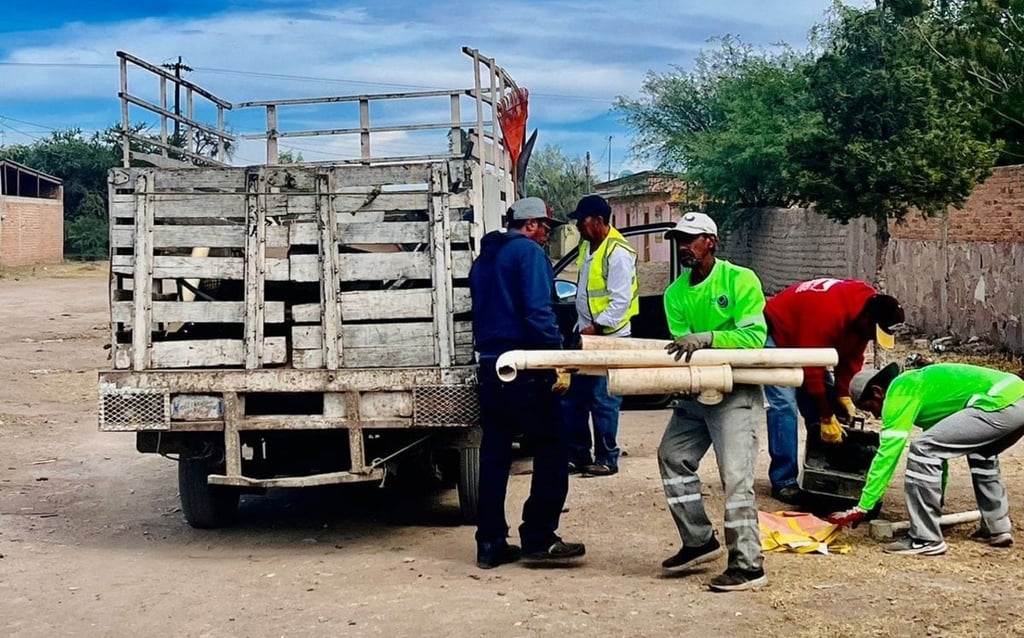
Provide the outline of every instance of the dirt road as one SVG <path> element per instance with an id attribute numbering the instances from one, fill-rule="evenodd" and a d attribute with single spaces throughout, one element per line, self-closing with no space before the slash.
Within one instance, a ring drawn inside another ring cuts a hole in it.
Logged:
<path id="1" fill-rule="evenodd" d="M 568 636 L 779 637 L 1024 635 L 1024 549 L 992 550 L 967 540 L 969 525 L 951 530 L 949 555 L 934 559 L 883 556 L 862 529 L 848 535 L 855 548 L 848 556 L 768 555 L 769 586 L 758 592 L 712 595 L 702 584 L 725 566 L 683 578 L 661 578 L 658 563 L 676 550 L 677 539 L 657 476 L 655 450 L 667 413 L 633 413 L 624 415 L 620 439 L 629 452 L 617 477 L 573 480 L 562 534 L 588 543 L 588 562 L 574 570 L 530 569 L 515 564 L 484 572 L 473 566 L 473 529 L 457 525 L 454 492 L 418 496 L 367 485 L 305 492 L 281 491 L 244 500 L 240 525 L 218 532 L 190 530 L 178 509 L 174 462 L 135 452 L 133 435 L 101 434 L 96 430 L 96 370 L 107 365 L 105 273 L 73 279 L 34 278 L 0 281 L 0 636 Z M 1024 522 L 1024 479 L 1018 450 L 1003 459 L 1016 520 Z M 974 508 L 966 466 L 954 465 L 946 511 Z M 722 505 L 713 456 L 701 466 L 713 520 L 720 521 Z M 515 521 L 530 477 L 519 473 L 511 480 L 510 519 Z M 889 518 L 903 517 L 900 477 L 885 498 Z M 779 508 L 769 497 L 764 451 L 757 489 L 761 509 Z"/>

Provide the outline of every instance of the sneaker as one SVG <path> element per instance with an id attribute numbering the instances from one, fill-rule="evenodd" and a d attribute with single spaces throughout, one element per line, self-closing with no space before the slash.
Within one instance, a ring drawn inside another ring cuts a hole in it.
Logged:
<path id="1" fill-rule="evenodd" d="M 686 571 L 698 565 L 715 560 L 723 554 L 725 550 L 714 535 L 709 542 L 699 546 L 684 546 L 678 553 L 662 562 L 662 567 L 665 572 L 676 573 Z"/>
<path id="2" fill-rule="evenodd" d="M 489 569 L 520 560 L 522 552 L 519 546 L 504 543 L 492 545 L 481 542 L 478 546 L 476 565 L 482 569 Z"/>
<path id="3" fill-rule="evenodd" d="M 586 477 L 595 477 L 610 476 L 616 474 L 619 468 L 597 463 L 586 466 L 583 470 L 582 475 Z"/>
<path id="4" fill-rule="evenodd" d="M 986 529 L 981 527 L 970 534 L 970 539 L 980 542 L 986 543 L 993 547 L 1003 548 L 1012 546 L 1014 542 L 1013 536 L 1011 532 L 1006 532 L 993 535 Z"/>
<path id="5" fill-rule="evenodd" d="M 586 552 L 585 545 L 581 543 L 565 542 L 560 539 L 556 539 L 550 546 L 545 549 L 537 550 L 524 553 L 522 557 L 524 561 L 539 564 L 566 564 L 584 556 Z"/>
<path id="6" fill-rule="evenodd" d="M 947 545 L 944 540 L 934 541 L 921 541 L 908 536 L 905 538 L 887 545 L 883 548 L 883 552 L 893 554 L 936 556 L 945 554 L 947 550 Z"/>
<path id="7" fill-rule="evenodd" d="M 804 493 L 797 485 L 793 484 L 778 488 L 773 488 L 771 492 L 772 498 L 791 505 L 798 505 L 802 503 L 804 499 Z"/>
<path id="8" fill-rule="evenodd" d="M 725 592 L 732 591 L 739 591 L 757 588 L 767 584 L 767 578 L 763 568 L 759 568 L 754 570 L 745 570 L 737 568 L 728 568 L 725 572 L 714 578 L 708 583 L 708 587 L 713 591 Z"/>

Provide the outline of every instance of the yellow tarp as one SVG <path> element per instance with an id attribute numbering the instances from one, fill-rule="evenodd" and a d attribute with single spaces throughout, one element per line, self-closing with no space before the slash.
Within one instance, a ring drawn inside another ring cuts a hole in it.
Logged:
<path id="1" fill-rule="evenodd" d="M 773 513 L 758 512 L 762 550 L 766 552 L 775 551 L 786 551 L 798 553 L 817 553 L 824 554 L 835 553 L 844 554 L 850 551 L 850 545 L 839 542 L 840 528 L 811 514 L 800 512 L 781 511 Z"/>

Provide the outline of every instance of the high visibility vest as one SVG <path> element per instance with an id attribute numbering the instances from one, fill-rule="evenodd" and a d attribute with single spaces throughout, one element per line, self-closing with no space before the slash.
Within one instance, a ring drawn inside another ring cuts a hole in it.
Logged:
<path id="1" fill-rule="evenodd" d="M 589 310 L 594 319 L 607 309 L 610 304 L 610 295 L 608 290 L 606 273 L 609 269 L 609 262 L 612 251 L 618 248 L 624 249 L 631 253 L 636 261 L 637 252 L 618 230 L 612 227 L 608 235 L 593 254 L 586 286 Z M 639 313 L 639 289 L 636 269 L 634 268 L 631 287 L 631 302 L 624 318 L 619 325 L 612 327 L 603 326 L 599 328 L 606 334 L 614 333 L 627 325 L 631 318 Z M 576 265 L 578 270 L 581 269 L 590 249 L 589 242 L 584 240 L 580 244 Z"/>

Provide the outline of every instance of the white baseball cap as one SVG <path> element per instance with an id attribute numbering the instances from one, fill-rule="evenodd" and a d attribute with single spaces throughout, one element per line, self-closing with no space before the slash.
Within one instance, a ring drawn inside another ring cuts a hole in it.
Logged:
<path id="1" fill-rule="evenodd" d="M 717 225 L 711 217 L 703 213 L 697 212 L 686 212 L 676 224 L 674 228 L 665 233 L 666 240 L 677 234 L 700 235 L 718 235 Z"/>

